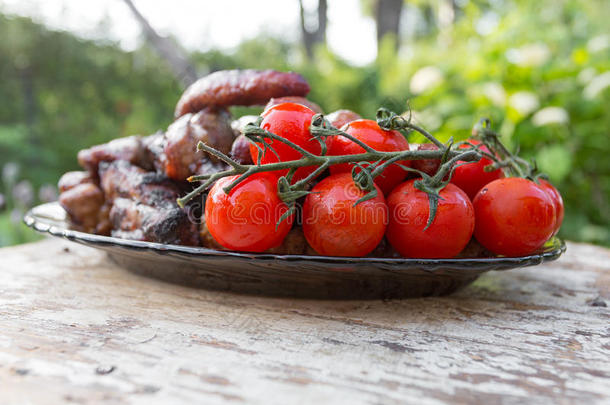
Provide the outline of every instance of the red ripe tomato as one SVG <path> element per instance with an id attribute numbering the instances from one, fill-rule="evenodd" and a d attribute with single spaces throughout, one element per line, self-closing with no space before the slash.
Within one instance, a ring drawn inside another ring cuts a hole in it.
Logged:
<path id="1" fill-rule="evenodd" d="M 441 159 L 422 159 L 411 161 L 411 167 L 424 173 L 430 176 L 434 176 L 438 170 L 441 164 Z M 417 151 L 432 150 L 438 150 L 438 146 L 432 143 L 425 143 L 418 145 Z"/>
<path id="2" fill-rule="evenodd" d="M 506 178 L 493 181 L 480 190 L 473 202 L 475 211 L 476 223 L 474 235 L 483 246 L 494 253 L 506 256 L 522 256 L 534 253 L 550 238 L 555 229 L 555 208 L 550 197 L 540 186 L 529 180 L 521 178 Z"/>
<path id="3" fill-rule="evenodd" d="M 377 188 L 378 195 L 374 198 L 360 203 L 354 206 L 355 202 L 367 193 L 354 184 L 351 173 L 341 173 L 327 177 L 316 185 L 306 199 L 303 208 L 303 229 L 305 237 L 312 248 L 320 255 L 337 256 L 362 257 L 373 251 L 381 241 L 385 232 L 388 218 L 388 209 L 381 191 Z"/>
<path id="4" fill-rule="evenodd" d="M 250 252 L 262 252 L 273 247 L 279 246 L 292 227 L 293 216 L 283 221 L 276 229 L 276 225 L 281 216 L 287 211 L 288 207 L 279 197 L 277 193 L 277 177 L 268 173 L 260 173 L 251 176 L 233 188 L 229 194 L 225 193 L 223 189 L 234 181 L 238 176 L 231 176 L 219 179 L 214 185 L 208 195 L 205 207 L 205 221 L 210 233 L 217 242 L 227 249 Z"/>
<path id="5" fill-rule="evenodd" d="M 475 224 L 474 210 L 471 201 L 463 191 L 453 184 L 449 184 L 441 190 L 436 215 L 430 226 L 424 230 L 428 222 L 430 211 L 428 194 L 414 187 L 415 179 L 404 182 L 394 189 L 388 198 L 388 205 L 390 213 L 390 221 L 387 229 L 386 236 L 391 245 L 404 257 L 419 258 L 452 258 L 461 252 L 471 239 Z"/>
<path id="6" fill-rule="evenodd" d="M 292 103 L 282 103 L 271 107 L 264 111 L 262 115 L 263 119 L 260 127 L 290 141 L 308 151 L 317 155 L 321 154 L 321 145 L 317 140 L 313 139 L 309 129 L 312 117 L 316 113 L 308 108 L 300 104 Z M 295 160 L 299 160 L 302 156 L 300 153 L 289 146 L 277 140 L 267 140 L 279 156 L 279 161 L 285 162 Z M 298 168 L 293 177 L 293 182 L 304 178 L 317 168 L 314 166 Z M 270 150 L 266 150 L 260 162 L 263 164 L 278 162 L 278 156 Z M 259 150 L 256 146 L 251 144 L 250 151 L 254 164 L 258 161 Z M 278 173 L 284 176 L 289 170 L 283 170 Z M 327 141 L 332 138 L 327 138 Z"/>
<path id="7" fill-rule="evenodd" d="M 455 184 L 465 192 L 471 200 L 474 199 L 480 189 L 490 182 L 505 177 L 501 169 L 497 169 L 488 173 L 483 169 L 494 162 L 487 158 L 483 158 L 477 162 L 475 162 L 464 164 L 456 168 L 451 179 L 451 183 Z M 481 142 L 477 140 L 469 140 L 469 142 L 475 145 L 479 145 Z M 470 145 L 461 145 L 460 149 L 470 148 Z M 484 145 L 481 150 L 489 153 L 488 147 L 487 149 Z M 464 162 L 458 161 L 458 165 Z"/>
<path id="8" fill-rule="evenodd" d="M 396 151 L 409 150 L 409 144 L 403 135 L 399 132 L 394 130 L 386 131 L 380 128 L 376 122 L 372 120 L 360 119 L 349 123 L 342 130 L 378 151 Z M 407 173 L 397 165 L 393 164 L 384 170 L 374 181 L 380 188 L 386 196 L 391 192 L 393 188 L 406 178 Z M 342 136 L 335 137 L 329 150 L 329 155 L 337 155 L 360 154 L 366 152 L 363 148 L 350 140 Z M 330 166 L 331 174 L 350 172 L 354 165 L 348 163 Z M 401 165 L 409 166 L 409 161 L 399 161 Z"/>
<path id="9" fill-rule="evenodd" d="M 554 231 L 553 235 L 557 234 L 560 228 L 564 218 L 564 204 L 561 195 L 557 189 L 551 183 L 544 179 L 540 179 L 539 186 L 550 196 L 555 208 L 556 218 L 556 222 Z"/>

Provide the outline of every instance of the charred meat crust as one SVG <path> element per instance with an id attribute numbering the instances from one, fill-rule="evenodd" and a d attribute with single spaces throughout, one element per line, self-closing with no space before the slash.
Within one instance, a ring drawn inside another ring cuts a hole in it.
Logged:
<path id="1" fill-rule="evenodd" d="M 116 139 L 104 144 L 94 146 L 88 149 L 81 150 L 78 154 L 78 161 L 80 166 L 89 171 L 92 176 L 96 176 L 98 172 L 100 162 L 109 162 L 119 160 L 124 160 L 139 166 L 144 165 L 145 161 L 145 154 L 141 142 L 141 137 L 133 135 L 128 137 Z"/>
<path id="2" fill-rule="evenodd" d="M 110 212 L 110 219 L 113 229 L 112 236 L 163 243 L 190 245 L 199 245 L 198 225 L 189 216 L 189 210 L 180 208 L 175 201 L 181 194 L 180 186 L 162 174 L 152 172 L 148 172 L 125 161 L 116 161 L 109 163 L 101 163 L 100 168 L 101 185 L 107 200 L 112 201 L 112 208 Z"/>
<path id="3" fill-rule="evenodd" d="M 181 117 L 168 127 L 165 137 L 165 143 L 159 166 L 168 177 L 177 180 L 184 180 L 188 177 L 199 172 L 199 167 L 205 164 L 209 160 L 215 163 L 219 163 L 217 159 L 203 152 L 197 152 L 197 143 L 202 142 L 226 154 L 230 152 L 234 137 L 234 133 L 231 127 L 229 112 L 223 109 L 215 111 L 204 109 L 195 114 L 187 114 Z"/>

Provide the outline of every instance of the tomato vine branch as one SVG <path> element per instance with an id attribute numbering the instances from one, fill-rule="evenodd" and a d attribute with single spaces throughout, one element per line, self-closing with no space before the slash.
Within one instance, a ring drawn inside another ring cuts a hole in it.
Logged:
<path id="1" fill-rule="evenodd" d="M 262 164 L 258 163 L 249 165 L 240 164 L 221 152 L 201 142 L 197 146 L 198 151 L 204 151 L 216 157 L 227 164 L 231 168 L 216 173 L 192 176 L 188 178 L 189 182 L 203 182 L 199 186 L 178 200 L 178 204 L 182 207 L 203 192 L 219 179 L 230 176 L 239 175 L 224 191 L 228 193 L 236 186 L 250 176 L 257 173 L 289 170 L 289 177 L 297 168 L 312 166 L 318 166 L 315 171 L 305 178 L 292 184 L 283 175 L 279 180 L 284 201 L 291 203 L 304 194 L 309 182 L 331 165 L 346 163 L 356 163 L 362 172 L 368 171 L 364 176 L 373 178 L 381 173 L 387 165 L 404 160 L 439 159 L 445 157 L 453 160 L 476 161 L 482 156 L 478 153 L 474 153 L 452 150 L 424 130 L 407 122 L 404 118 L 383 109 L 384 113 L 378 113 L 379 122 L 389 128 L 409 128 L 421 133 L 439 146 L 438 150 L 377 151 L 349 134 L 334 127 L 320 114 L 316 114 L 312 119 L 310 130 L 312 137 L 323 143 L 326 137 L 341 135 L 351 140 L 359 145 L 364 149 L 364 153 L 349 155 L 315 155 L 290 141 L 259 127 L 256 123 L 247 124 L 243 132 L 245 136 L 254 144 L 262 144 L 260 151 L 271 146 L 271 142 L 281 142 L 300 153 L 303 157 L 299 160 Z M 369 184 L 368 191 L 372 191 Z"/>

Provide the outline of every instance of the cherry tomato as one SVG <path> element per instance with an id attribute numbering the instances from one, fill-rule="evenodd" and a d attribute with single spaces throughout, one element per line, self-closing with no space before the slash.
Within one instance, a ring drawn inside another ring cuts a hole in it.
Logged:
<path id="1" fill-rule="evenodd" d="M 386 236 L 391 245 L 404 257 L 419 258 L 451 258 L 459 254 L 469 242 L 473 233 L 475 222 L 473 206 L 467 195 L 455 185 L 449 184 L 441 190 L 436 215 L 430 226 L 424 230 L 428 222 L 430 211 L 428 194 L 414 187 L 415 179 L 407 181 L 396 187 L 388 197 L 388 205 L 390 213 L 390 221 L 387 229 Z"/>
<path id="2" fill-rule="evenodd" d="M 413 168 L 423 172 L 430 176 L 434 176 L 438 170 L 441 164 L 441 159 L 422 159 L 420 160 L 415 160 L 411 161 L 411 165 Z M 435 144 L 431 143 L 425 143 L 418 145 L 417 151 L 428 150 L 438 150 L 438 148 Z"/>
<path id="3" fill-rule="evenodd" d="M 362 118 L 360 115 L 352 111 L 343 109 L 332 112 L 326 115 L 326 119 L 336 128 L 342 128 L 346 124 Z"/>
<path id="4" fill-rule="evenodd" d="M 321 145 L 317 140 L 313 139 L 309 129 L 312 117 L 316 114 L 309 108 L 297 103 L 281 103 L 273 106 L 264 111 L 262 115 L 263 119 L 261 123 L 262 128 L 288 140 L 308 151 L 317 155 L 321 154 Z M 279 161 L 285 162 L 295 160 L 299 160 L 302 156 L 300 153 L 289 146 L 277 140 L 267 140 L 279 156 Z M 298 168 L 293 177 L 293 182 L 297 181 L 304 178 L 317 168 L 314 166 Z M 278 162 L 278 156 L 270 150 L 266 150 L 261 159 L 261 164 L 273 163 Z M 250 151 L 254 164 L 258 161 L 259 150 L 256 146 L 251 144 Z M 282 170 L 277 174 L 285 175 L 289 170 Z M 331 138 L 327 138 L 327 148 L 329 144 Z"/>
<path id="5" fill-rule="evenodd" d="M 227 249 L 250 252 L 262 252 L 273 247 L 279 246 L 292 227 L 293 216 L 283 221 L 276 229 L 276 225 L 281 216 L 287 211 L 288 207 L 279 197 L 277 193 L 277 176 L 269 173 L 260 173 L 251 176 L 233 188 L 229 194 L 225 193 L 223 189 L 234 181 L 238 176 L 231 176 L 220 179 L 214 184 L 207 197 L 205 208 L 205 221 L 210 233 L 217 242 Z"/>
<path id="6" fill-rule="evenodd" d="M 557 189 L 551 183 L 544 179 L 540 179 L 539 186 L 550 196 L 555 208 L 556 218 L 556 222 L 554 231 L 553 235 L 557 234 L 560 228 L 564 218 L 564 204 L 561 195 Z"/>
<path id="7" fill-rule="evenodd" d="M 522 256 L 534 253 L 550 238 L 555 229 L 555 209 L 552 199 L 540 186 L 529 180 L 521 178 L 505 178 L 493 181 L 482 188 L 473 201 L 475 212 L 476 223 L 474 235 L 477 240 L 486 248 L 496 254 L 507 256 Z"/>
<path id="8" fill-rule="evenodd" d="M 333 174 L 324 179 L 316 185 L 306 199 L 303 208 L 303 229 L 305 237 L 312 248 L 320 255 L 362 257 L 373 251 L 382 239 L 386 228 L 388 217 L 388 210 L 382 192 L 377 188 L 378 195 L 374 198 L 354 205 L 357 200 L 364 196 L 366 192 L 360 189 L 354 182 L 350 173 Z"/>
<path id="9" fill-rule="evenodd" d="M 372 120 L 361 119 L 350 122 L 342 130 L 376 150 L 381 151 L 394 151 L 409 150 L 409 144 L 403 135 L 399 132 L 394 130 L 390 131 L 386 131 L 380 128 L 376 122 Z M 375 183 L 377 184 L 386 196 L 390 193 L 392 189 L 406 178 L 407 173 L 397 165 L 393 164 L 387 168 L 375 179 Z M 352 141 L 342 136 L 337 136 L 334 139 L 329 151 L 329 155 L 336 155 L 359 154 L 366 152 L 363 148 Z M 331 174 L 347 172 L 351 172 L 353 165 L 347 163 L 343 164 L 334 165 L 330 167 Z M 409 166 L 409 161 L 399 161 L 401 165 Z"/>
<path id="10" fill-rule="evenodd" d="M 493 163 L 489 158 L 483 158 L 477 162 L 475 162 L 464 164 L 456 168 L 451 179 L 451 183 L 455 184 L 465 192 L 471 200 L 474 199 L 478 191 L 484 186 L 490 182 L 505 177 L 501 169 L 497 169 L 490 172 L 484 171 L 485 167 Z M 468 141 L 474 145 L 479 145 L 481 142 L 477 140 L 470 140 Z M 485 152 L 489 153 L 489 149 L 484 146 L 480 149 Z M 470 145 L 461 145 L 460 149 L 470 148 Z M 458 161 L 458 165 L 464 162 Z"/>

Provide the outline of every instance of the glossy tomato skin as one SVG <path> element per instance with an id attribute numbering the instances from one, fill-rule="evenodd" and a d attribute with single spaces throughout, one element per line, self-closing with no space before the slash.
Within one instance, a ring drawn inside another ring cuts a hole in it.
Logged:
<path id="1" fill-rule="evenodd" d="M 390 213 L 390 221 L 386 232 L 386 236 L 391 245 L 404 257 L 415 258 L 452 258 L 459 254 L 469 242 L 473 233 L 475 222 L 473 206 L 467 195 L 455 185 L 449 184 L 440 191 L 440 197 L 436 215 L 431 225 L 425 230 L 429 216 L 429 200 L 427 194 L 414 187 L 416 178 L 405 182 L 395 188 L 387 199 Z"/>
<path id="2" fill-rule="evenodd" d="M 543 246 L 553 233 L 555 228 L 555 210 L 552 200 L 544 190 L 532 181 L 521 178 L 505 178 L 493 181 L 481 189 L 475 198 L 473 203 L 475 211 L 476 224 L 474 234 L 479 243 L 492 252 L 501 255 L 514 257 L 528 255 L 534 253 Z"/>
<path id="3" fill-rule="evenodd" d="M 469 197 L 472 201 L 474 199 L 478 191 L 490 182 L 505 177 L 501 169 L 497 169 L 488 173 L 483 169 L 494 162 L 487 158 L 483 158 L 477 162 L 475 162 L 464 164 L 456 168 L 451 179 L 451 182 L 463 190 Z M 469 142 L 475 145 L 479 145 L 481 142 L 477 140 L 469 140 Z M 460 148 L 462 149 L 471 148 L 468 145 L 461 145 Z M 489 153 L 489 150 L 484 146 L 480 149 Z M 464 163 L 459 160 L 458 164 Z"/>
<path id="4" fill-rule="evenodd" d="M 264 111 L 262 115 L 263 119 L 260 126 L 264 129 L 284 138 L 296 144 L 309 152 L 317 155 L 321 154 L 321 145 L 317 140 L 313 139 L 309 131 L 311 120 L 316 113 L 304 105 L 293 103 L 282 103 L 273 106 Z M 279 141 L 269 140 L 272 146 L 279 156 L 279 160 L 283 162 L 295 160 L 299 160 L 303 155 L 287 145 Z M 293 178 L 293 182 L 297 181 L 304 178 L 316 169 L 314 166 L 298 168 Z M 267 150 L 262 157 L 261 162 L 263 164 L 278 162 L 278 157 L 271 150 Z M 259 152 L 255 145 L 250 145 L 250 152 L 254 163 L 257 162 Z M 289 170 L 283 170 L 277 172 L 278 175 L 285 175 Z M 331 138 L 327 138 L 327 149 L 329 143 Z"/>
<path id="5" fill-rule="evenodd" d="M 362 257 L 373 251 L 383 238 L 388 220 L 388 209 L 382 193 L 377 189 L 378 195 L 374 198 L 354 206 L 354 203 L 366 193 L 356 186 L 350 173 L 340 173 L 329 176 L 317 184 L 306 198 L 303 208 L 303 229 L 305 237 L 312 248 L 320 255 L 352 257 Z"/>
<path id="6" fill-rule="evenodd" d="M 292 227 L 293 217 L 283 221 L 276 229 L 276 225 L 282 214 L 286 212 L 288 208 L 284 202 L 279 199 L 277 192 L 277 176 L 267 173 L 259 173 L 251 176 L 238 185 L 227 195 L 223 189 L 239 176 L 230 176 L 218 180 L 211 189 L 206 200 L 205 211 L 205 221 L 210 233 L 219 244 L 228 249 L 249 252 L 262 252 L 273 247 L 279 246 Z"/>
<path id="7" fill-rule="evenodd" d="M 562 197 L 558 190 L 548 181 L 544 179 L 539 179 L 539 185 L 550 197 L 553 202 L 555 209 L 556 217 L 555 215 L 556 222 L 554 231 L 553 235 L 557 234 L 560 228 L 564 218 L 564 205 Z"/>
<path id="8" fill-rule="evenodd" d="M 375 120 L 360 119 L 348 123 L 342 130 L 378 151 L 394 151 L 409 150 L 409 144 L 403 135 L 399 132 L 394 130 L 390 131 L 385 131 L 379 127 Z M 398 165 L 394 164 L 385 169 L 375 180 L 375 182 L 387 197 L 391 190 L 406 178 L 407 172 L 400 168 Z M 350 140 L 342 136 L 338 136 L 333 139 L 333 142 L 329 150 L 329 155 L 337 155 L 360 154 L 366 152 L 363 148 Z M 330 169 L 331 174 L 351 172 L 353 165 L 346 162 L 346 164 L 333 165 Z M 399 161 L 401 165 L 409 166 L 409 161 Z"/>
<path id="9" fill-rule="evenodd" d="M 438 170 L 441 164 L 441 159 L 423 159 L 419 160 L 413 160 L 410 165 L 415 169 L 425 173 L 430 176 L 434 176 Z M 438 150 L 438 146 L 432 143 L 424 143 L 417 146 L 417 151 L 434 150 Z"/>

